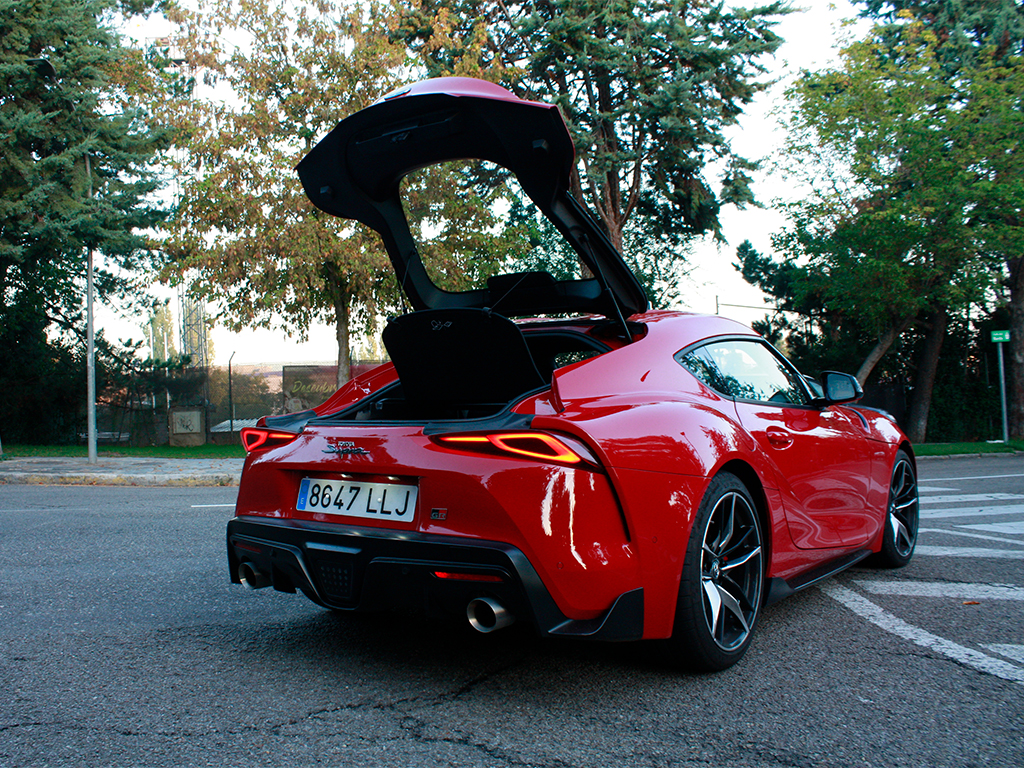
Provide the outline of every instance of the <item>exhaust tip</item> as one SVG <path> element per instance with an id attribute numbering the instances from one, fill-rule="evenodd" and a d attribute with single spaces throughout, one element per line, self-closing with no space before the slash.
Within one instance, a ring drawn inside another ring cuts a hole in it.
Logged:
<path id="1" fill-rule="evenodd" d="M 489 633 L 501 629 L 510 625 L 515 621 L 515 617 L 499 602 L 491 598 L 476 598 L 467 605 L 467 618 L 471 626 L 477 631 L 483 633 Z"/>
<path id="2" fill-rule="evenodd" d="M 270 585 L 270 579 L 259 571 L 249 562 L 242 562 L 238 568 L 238 576 L 242 584 L 251 589 L 259 589 Z"/>

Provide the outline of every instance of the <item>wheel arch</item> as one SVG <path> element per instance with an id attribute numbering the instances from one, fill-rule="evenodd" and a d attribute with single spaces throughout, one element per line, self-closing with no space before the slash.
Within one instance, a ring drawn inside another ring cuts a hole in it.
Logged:
<path id="1" fill-rule="evenodd" d="M 768 579 L 765 563 L 770 531 L 766 532 L 767 494 L 754 468 L 740 458 L 734 458 L 726 462 L 709 476 L 687 545 L 679 584 L 672 631 L 667 647 L 674 650 L 680 666 L 697 671 L 719 671 L 735 663 L 746 651 L 762 608 Z M 732 502 L 732 509 L 718 513 L 728 496 L 741 497 L 741 488 L 753 504 Z M 751 518 L 763 530 L 759 547 L 748 539 Z M 728 547 L 746 547 L 733 565 L 725 566 Z M 726 578 L 721 578 L 725 567 L 742 569 Z M 755 566 L 748 561 L 759 550 L 761 563 Z M 704 553 L 711 553 L 710 567 L 705 571 Z M 740 534 L 734 537 L 734 523 L 738 517 Z M 718 520 L 716 532 L 710 533 L 713 520 Z"/>
<path id="2" fill-rule="evenodd" d="M 755 469 L 749 464 L 739 459 L 732 459 L 719 468 L 715 475 L 725 472 L 729 472 L 738 478 L 746 487 L 753 498 L 758 516 L 758 521 L 762 528 L 762 541 L 766 551 L 763 559 L 766 578 L 770 569 L 770 565 L 773 541 L 772 532 L 773 531 L 768 502 L 763 484 Z"/>
<path id="3" fill-rule="evenodd" d="M 910 442 L 908 439 L 904 439 L 898 444 L 897 450 L 902 450 L 907 453 L 913 465 L 916 473 L 916 455 Z"/>
<path id="4" fill-rule="evenodd" d="M 909 564 L 916 546 L 920 521 L 920 497 L 917 488 L 917 472 L 916 457 L 909 441 L 905 437 L 895 446 L 888 469 L 890 476 L 884 515 L 881 527 L 877 536 L 871 545 L 872 552 L 871 563 L 877 567 L 886 568 L 899 568 Z M 900 460 L 900 453 L 904 453 L 910 464 L 914 482 L 913 496 L 915 503 L 914 513 L 903 516 L 896 512 L 901 507 L 898 503 L 893 508 L 889 503 L 893 495 L 896 478 L 895 472 L 896 462 Z M 903 552 L 896 541 L 897 529 L 891 521 L 898 517 L 904 517 L 898 527 L 903 533 L 905 543 L 910 535 L 907 531 L 912 530 L 912 537 L 909 542 L 909 551 Z"/>

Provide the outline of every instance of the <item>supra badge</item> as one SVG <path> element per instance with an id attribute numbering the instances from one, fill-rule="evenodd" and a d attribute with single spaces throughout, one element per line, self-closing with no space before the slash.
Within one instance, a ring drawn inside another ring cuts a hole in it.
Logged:
<path id="1" fill-rule="evenodd" d="M 322 450 L 323 453 L 342 455 L 369 455 L 370 452 L 364 448 L 358 447 L 353 442 L 337 442 L 339 443 L 330 444 L 327 448 Z"/>

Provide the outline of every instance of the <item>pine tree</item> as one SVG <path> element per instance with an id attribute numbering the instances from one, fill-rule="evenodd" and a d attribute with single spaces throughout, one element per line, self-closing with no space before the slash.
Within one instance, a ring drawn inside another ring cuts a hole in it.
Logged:
<path id="1" fill-rule="evenodd" d="M 8 404 L 20 400 L 19 388 L 33 387 L 25 403 L 41 408 L 50 398 L 40 389 L 53 360 L 60 359 L 64 368 L 82 362 L 76 345 L 81 341 L 86 251 L 97 252 L 96 289 L 98 298 L 136 296 L 133 271 L 153 262 L 154 255 L 143 232 L 161 220 L 163 213 L 149 198 L 158 185 L 151 163 L 166 139 L 161 131 L 153 127 L 142 105 L 146 83 L 138 53 L 124 48 L 112 26 L 119 8 L 113 0 L 0 0 L 0 254 L 0 359 L 5 360 L 0 380 Z M 2 430 L 25 422 L 26 415 L 5 407 L 0 417 Z"/>

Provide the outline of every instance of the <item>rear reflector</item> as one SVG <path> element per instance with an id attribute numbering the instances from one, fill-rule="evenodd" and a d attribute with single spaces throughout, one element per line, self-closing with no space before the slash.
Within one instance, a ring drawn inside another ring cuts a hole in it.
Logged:
<path id="1" fill-rule="evenodd" d="M 500 583 L 505 580 L 499 575 L 491 574 L 468 573 L 435 570 L 432 574 L 437 578 L 447 580 L 454 580 L 478 582 L 483 582 Z"/>

